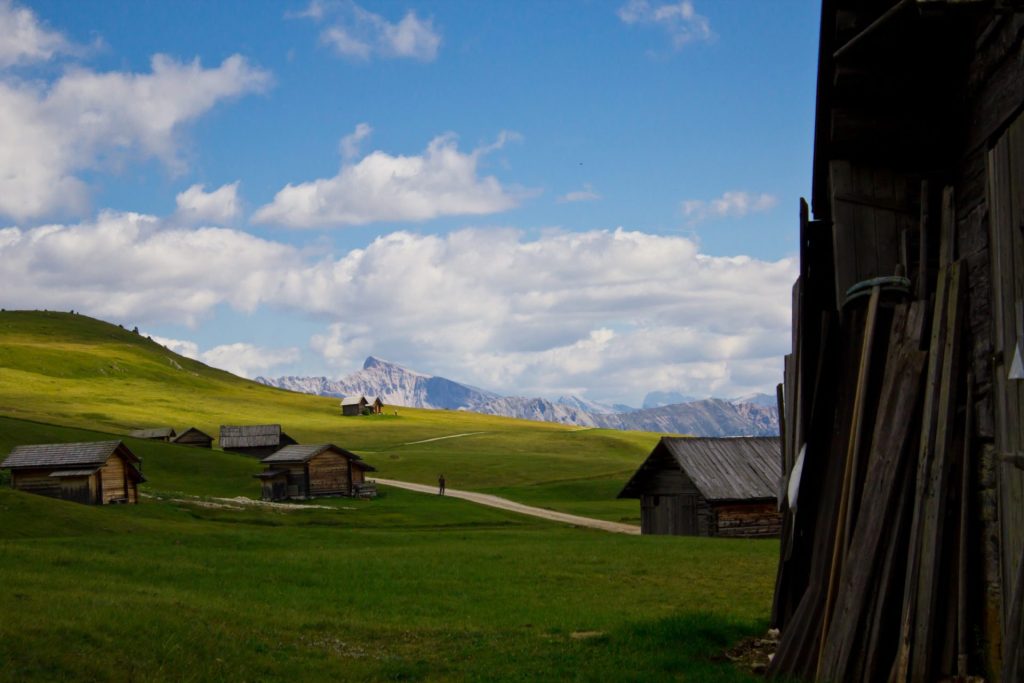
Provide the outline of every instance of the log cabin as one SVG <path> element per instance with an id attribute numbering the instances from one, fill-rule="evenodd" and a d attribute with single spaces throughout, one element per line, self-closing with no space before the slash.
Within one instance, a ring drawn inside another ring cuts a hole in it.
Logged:
<path id="1" fill-rule="evenodd" d="M 780 474 L 779 439 L 774 437 L 697 438 L 663 437 L 619 494 L 618 498 L 639 498 L 641 505 L 641 528 L 643 534 L 689 535 L 733 537 L 753 537 L 776 536 L 780 533 L 780 515 L 777 509 L 777 488 Z"/>
<path id="2" fill-rule="evenodd" d="M 792 292 L 792 345 L 779 393 L 785 485 L 779 495 L 785 516 L 772 619 L 782 634 L 768 673 L 798 680 L 891 682 L 950 680 L 1024 681 L 1024 471 L 1018 466 L 1024 447 L 1024 125 L 1024 4 L 1018 0 L 823 0 L 820 25 L 811 202 L 801 202 L 799 216 L 800 271 Z"/>
<path id="3" fill-rule="evenodd" d="M 265 457 L 288 445 L 293 445 L 298 443 L 285 433 L 279 424 L 268 424 L 264 425 L 256 425 L 238 426 L 222 425 L 220 429 L 219 444 L 223 450 L 256 457 Z"/>
<path id="4" fill-rule="evenodd" d="M 289 445 L 260 461 L 267 467 L 265 471 L 254 476 L 262 481 L 262 500 L 306 499 L 318 497 L 368 495 L 373 487 L 367 485 L 365 473 L 376 470 L 357 455 L 332 444 L 313 445 Z"/>
<path id="5" fill-rule="evenodd" d="M 375 396 L 367 398 L 368 407 L 371 413 L 377 415 L 382 414 L 384 409 L 384 404 L 382 400 L 379 396 Z"/>
<path id="6" fill-rule="evenodd" d="M 151 428 L 136 430 L 129 433 L 129 436 L 140 439 L 169 442 L 175 439 L 176 433 L 174 429 L 170 427 L 163 427 L 161 428 Z"/>
<path id="7" fill-rule="evenodd" d="M 351 416 L 362 415 L 368 404 L 367 399 L 362 396 L 350 396 L 342 398 L 340 402 L 341 414 L 345 416 Z"/>
<path id="8" fill-rule="evenodd" d="M 213 437 L 194 427 L 190 427 L 178 435 L 173 439 L 173 443 L 177 444 L 203 448 L 212 448 Z"/>
<path id="9" fill-rule="evenodd" d="M 14 489 L 85 504 L 138 503 L 138 484 L 145 481 L 141 473 L 141 461 L 120 440 L 96 442 L 25 445 L 16 447 L 0 466 L 11 470 L 11 484 Z"/>

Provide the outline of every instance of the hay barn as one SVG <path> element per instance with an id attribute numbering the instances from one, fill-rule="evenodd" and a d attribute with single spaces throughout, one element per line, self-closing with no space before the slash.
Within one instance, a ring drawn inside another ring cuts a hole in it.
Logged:
<path id="1" fill-rule="evenodd" d="M 11 470 L 11 482 L 14 489 L 85 504 L 138 503 L 137 485 L 145 480 L 141 473 L 141 461 L 120 440 L 98 442 L 26 445 L 16 447 L 0 466 Z"/>
<path id="2" fill-rule="evenodd" d="M 1024 18 L 1024 3 L 1013 0 L 825 0 L 822 6 L 810 209 L 802 203 L 800 214 L 800 273 L 793 290 L 792 352 L 786 357 L 782 407 L 785 480 L 783 534 L 773 613 L 782 636 L 769 670 L 775 676 L 824 681 L 922 681 L 953 680 L 1024 681 L 1024 387 Z"/>
<path id="3" fill-rule="evenodd" d="M 362 396 L 351 396 L 342 398 L 340 402 L 341 414 L 345 416 L 351 416 L 362 415 L 367 406 L 367 399 Z"/>
<path id="4" fill-rule="evenodd" d="M 161 428 L 150 428 L 137 430 L 130 432 L 129 436 L 140 439 L 169 442 L 175 439 L 176 433 L 174 429 L 170 427 L 163 427 Z"/>
<path id="5" fill-rule="evenodd" d="M 281 426 L 277 424 L 234 426 L 224 425 L 220 426 L 219 444 L 222 449 L 226 451 L 236 452 L 255 457 L 264 457 L 273 453 L 285 446 L 297 444 L 295 440 L 282 431 Z"/>
<path id="6" fill-rule="evenodd" d="M 371 414 L 382 414 L 384 409 L 384 404 L 379 396 L 367 398 L 367 403 Z"/>
<path id="7" fill-rule="evenodd" d="M 643 534 L 655 534 L 742 537 L 778 536 L 780 529 L 780 516 L 777 509 L 777 489 L 780 472 L 780 440 L 774 437 L 714 438 L 662 437 L 658 444 L 619 494 L 618 498 L 639 498 L 641 505 L 641 526 Z"/>
<path id="8" fill-rule="evenodd" d="M 373 488 L 366 482 L 365 473 L 376 470 L 355 454 L 332 444 L 313 445 L 289 445 L 260 461 L 267 467 L 265 471 L 254 476 L 262 481 L 262 496 L 264 500 L 302 499 L 326 496 L 370 495 Z"/>
<path id="9" fill-rule="evenodd" d="M 212 448 L 213 437 L 194 427 L 190 427 L 178 435 L 173 439 L 173 443 L 177 444 L 203 448 Z"/>

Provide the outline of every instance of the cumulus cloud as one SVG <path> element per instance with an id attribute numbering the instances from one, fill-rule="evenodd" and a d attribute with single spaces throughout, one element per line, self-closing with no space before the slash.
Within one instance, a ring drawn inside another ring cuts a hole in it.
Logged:
<path id="1" fill-rule="evenodd" d="M 445 215 L 480 215 L 496 213 L 516 207 L 522 194 L 506 190 L 494 176 L 479 177 L 478 168 L 481 157 L 519 136 L 504 131 L 495 143 L 464 153 L 459 151 L 456 138 L 452 133 L 435 137 L 420 156 L 394 156 L 382 151 L 376 151 L 355 162 L 346 157 L 337 176 L 287 186 L 278 192 L 271 203 L 259 208 L 253 216 L 253 222 L 276 224 L 294 228 L 330 227 L 365 224 L 380 221 L 422 221 Z M 356 143 L 370 134 L 370 128 L 361 124 L 356 131 L 342 140 L 342 153 L 354 152 Z"/>
<path id="2" fill-rule="evenodd" d="M 365 139 L 369 137 L 372 132 L 372 127 L 366 123 L 359 123 L 351 134 L 344 136 L 340 142 L 339 147 L 343 160 L 348 161 L 358 157 L 360 144 Z"/>
<path id="3" fill-rule="evenodd" d="M 176 173 L 186 166 L 178 157 L 179 135 L 184 125 L 198 118 L 223 100 L 268 88 L 271 79 L 268 73 L 250 65 L 245 58 L 234 54 L 215 68 L 204 68 L 198 59 L 182 63 L 164 55 L 153 56 L 150 73 L 96 72 L 82 68 L 72 68 L 52 84 L 0 79 L 0 213 L 21 221 L 61 212 L 82 213 L 88 201 L 88 190 L 77 174 L 91 168 L 116 168 L 129 158 L 158 158 Z"/>
<path id="4" fill-rule="evenodd" d="M 690 0 L 686 0 L 673 4 L 669 3 L 665 4 L 652 3 L 648 0 L 630 0 L 616 12 L 625 24 L 643 24 L 659 26 L 668 33 L 675 49 L 679 49 L 690 43 L 713 40 L 715 35 L 711 28 L 708 18 L 696 12 L 693 4 Z"/>
<path id="5" fill-rule="evenodd" d="M 324 2 L 320 0 L 313 0 L 305 10 L 289 16 L 307 18 L 320 22 L 330 19 L 332 23 L 321 32 L 320 40 L 341 55 L 361 60 L 368 60 L 374 57 L 389 58 L 407 58 L 427 62 L 435 60 L 442 40 L 439 32 L 434 28 L 432 19 L 420 19 L 413 10 L 409 10 L 399 22 L 390 22 L 382 16 L 369 11 L 353 2 Z"/>
<path id="6" fill-rule="evenodd" d="M 691 225 L 705 220 L 732 217 L 743 217 L 751 213 L 757 213 L 767 211 L 777 206 L 777 197 L 768 193 L 755 194 L 742 191 L 726 191 L 721 197 L 710 200 L 689 199 L 682 202 L 682 212 Z"/>
<path id="7" fill-rule="evenodd" d="M 164 227 L 158 219 L 132 214 L 105 214 L 85 224 L 0 229 L 0 306 L 78 310 L 101 317 L 151 325 L 161 322 L 195 324 L 223 306 L 270 316 L 286 313 L 328 321 L 309 345 L 337 375 L 355 370 L 366 355 L 376 354 L 419 369 L 508 393 L 552 396 L 590 386 L 589 399 L 638 400 L 650 389 L 673 389 L 696 395 L 738 395 L 775 386 L 789 338 L 790 290 L 796 269 L 795 259 L 764 261 L 744 256 L 714 257 L 702 254 L 692 240 L 618 229 L 571 233 L 548 233 L 532 239 L 513 229 L 463 230 L 444 235 L 386 234 L 360 249 L 332 257 L 305 253 L 294 247 L 223 228 L 182 229 Z M 241 348 L 234 355 L 247 359 L 241 373 L 260 369 Z M 220 356 L 199 355 L 205 362 L 227 364 Z"/>
<path id="8" fill-rule="evenodd" d="M 151 337 L 157 343 L 182 356 L 196 360 L 200 360 L 199 348 L 197 343 L 187 340 L 181 340 L 153 335 L 146 335 Z"/>
<path id="9" fill-rule="evenodd" d="M 76 48 L 60 33 L 49 30 L 42 25 L 31 9 L 18 6 L 9 0 L 0 0 L 0 68 L 4 68 L 52 59 L 57 54 L 75 52 Z"/>
<path id="10" fill-rule="evenodd" d="M 205 192 L 205 186 L 201 184 L 195 184 L 176 196 L 177 211 L 176 215 L 180 221 L 190 223 L 197 223 L 207 221 L 213 223 L 230 223 L 240 215 L 241 209 L 241 203 L 238 194 L 239 181 L 234 183 L 226 184 L 211 192 Z"/>
<path id="11" fill-rule="evenodd" d="M 181 340 L 152 335 L 148 335 L 155 341 L 177 354 L 203 362 L 207 365 L 227 371 L 239 376 L 250 378 L 278 366 L 297 361 L 301 355 L 300 349 L 294 347 L 270 349 L 242 342 L 220 345 L 201 352 L 197 343 L 187 340 Z"/>
<path id="12" fill-rule="evenodd" d="M 590 183 L 585 183 L 582 189 L 570 192 L 559 197 L 557 201 L 560 203 L 566 203 L 586 201 L 592 201 L 600 199 L 601 195 L 594 191 Z"/>

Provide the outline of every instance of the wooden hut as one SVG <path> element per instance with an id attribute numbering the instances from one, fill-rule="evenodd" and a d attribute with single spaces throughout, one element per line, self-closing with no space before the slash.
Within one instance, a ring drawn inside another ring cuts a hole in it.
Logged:
<path id="1" fill-rule="evenodd" d="M 369 491 L 365 477 L 366 472 L 376 470 L 357 455 L 332 444 L 313 445 L 289 445 L 260 461 L 267 467 L 265 471 L 254 476 L 262 481 L 262 496 L 264 500 L 302 499 L 326 496 L 350 496 L 364 494 Z"/>
<path id="2" fill-rule="evenodd" d="M 273 453 L 285 446 L 297 444 L 295 440 L 283 432 L 279 424 L 236 426 L 223 425 L 220 427 L 219 446 L 226 451 L 236 452 L 255 457 L 264 457 Z"/>
<path id="3" fill-rule="evenodd" d="M 343 416 L 349 416 L 362 415 L 368 404 L 366 397 L 361 396 L 344 397 L 340 402 L 341 412 Z"/>
<path id="4" fill-rule="evenodd" d="M 190 427 L 174 438 L 173 442 L 180 445 L 184 445 L 202 448 L 212 448 L 213 437 L 194 427 Z"/>
<path id="5" fill-rule="evenodd" d="M 367 398 L 367 405 L 371 413 L 377 415 L 382 414 L 384 409 L 384 404 L 379 396 L 376 396 Z"/>
<path id="6" fill-rule="evenodd" d="M 823 0 L 820 31 L 811 205 L 800 205 L 800 272 L 793 291 L 793 337 L 781 393 L 784 528 L 773 613 L 782 636 L 769 673 L 802 680 L 906 682 L 948 680 L 1024 681 L 1024 446 L 1024 166 L 1024 4 L 1018 1 Z"/>
<path id="7" fill-rule="evenodd" d="M 159 428 L 150 428 L 131 431 L 129 436 L 140 439 L 169 442 L 175 439 L 176 433 L 174 429 L 170 427 L 163 427 Z"/>
<path id="8" fill-rule="evenodd" d="M 639 498 L 641 503 L 642 534 L 657 534 L 744 537 L 776 536 L 780 530 L 780 516 L 777 509 L 777 487 L 780 474 L 779 455 L 779 439 L 775 437 L 702 438 L 662 437 L 658 444 L 619 494 L 618 498 Z"/>
<path id="9" fill-rule="evenodd" d="M 87 504 L 138 503 L 137 485 L 145 480 L 140 472 L 141 462 L 120 440 L 95 442 L 29 445 L 17 446 L 0 466 L 11 470 L 12 488 L 47 496 Z"/>

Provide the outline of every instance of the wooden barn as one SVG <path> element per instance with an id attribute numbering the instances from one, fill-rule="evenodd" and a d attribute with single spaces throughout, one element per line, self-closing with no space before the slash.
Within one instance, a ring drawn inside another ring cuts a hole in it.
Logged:
<path id="1" fill-rule="evenodd" d="M 302 499 L 327 496 L 343 496 L 366 495 L 372 487 L 368 486 L 365 477 L 366 472 L 376 470 L 357 455 L 332 444 L 313 445 L 289 445 L 260 461 L 267 467 L 265 471 L 254 476 L 262 481 L 262 496 L 263 500 Z"/>
<path id="2" fill-rule="evenodd" d="M 281 426 L 277 424 L 234 426 L 224 425 L 220 426 L 219 444 L 222 449 L 226 451 L 236 452 L 255 457 L 264 457 L 273 453 L 286 446 L 297 444 L 295 440 L 282 431 Z"/>
<path id="3" fill-rule="evenodd" d="M 709 438 L 662 437 L 658 444 L 619 494 L 618 498 L 639 498 L 641 503 L 642 534 L 654 534 L 747 537 L 777 536 L 780 531 L 780 515 L 777 509 L 777 490 L 780 473 L 779 439 L 775 437 Z"/>
<path id="4" fill-rule="evenodd" d="M 12 488 L 42 495 L 87 504 L 138 503 L 137 485 L 145 480 L 140 472 L 141 462 L 120 440 L 96 442 L 28 445 L 17 446 L 0 466 L 11 470 Z"/>
<path id="5" fill-rule="evenodd" d="M 194 427 L 190 427 L 178 435 L 173 439 L 173 443 L 177 444 L 203 448 L 212 448 L 213 437 Z"/>
<path id="6" fill-rule="evenodd" d="M 140 439 L 169 442 L 175 439 L 176 433 L 174 429 L 170 427 L 164 427 L 160 428 L 150 428 L 131 431 L 129 436 Z"/>
<path id="7" fill-rule="evenodd" d="M 368 404 L 367 399 L 362 396 L 350 396 L 344 398 L 340 401 L 341 413 L 345 416 L 349 416 L 362 415 Z"/>
<path id="8" fill-rule="evenodd" d="M 384 404 L 379 396 L 376 396 L 367 398 L 367 404 L 371 414 L 379 415 L 383 413 L 384 408 Z"/>
<path id="9" fill-rule="evenodd" d="M 1017 0 L 824 0 L 822 8 L 810 211 L 804 202 L 800 214 L 800 272 L 793 291 L 792 353 L 786 357 L 782 402 L 785 516 L 773 616 L 782 634 L 769 673 L 789 678 L 826 681 L 924 681 L 951 680 L 1024 681 L 1024 367 L 1024 3 Z"/>

